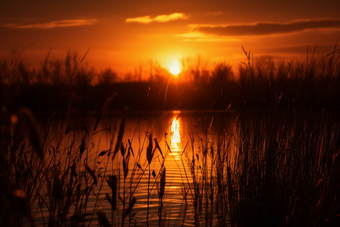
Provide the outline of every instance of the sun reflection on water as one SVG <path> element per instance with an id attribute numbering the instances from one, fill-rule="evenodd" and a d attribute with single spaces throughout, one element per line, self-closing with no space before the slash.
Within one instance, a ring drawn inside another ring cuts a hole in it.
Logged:
<path id="1" fill-rule="evenodd" d="M 179 159 L 180 149 L 179 145 L 181 141 L 180 130 L 180 124 L 178 118 L 174 118 L 174 119 L 172 122 L 170 130 L 172 136 L 171 141 L 171 148 L 172 154 L 169 155 L 173 155 L 176 160 L 178 160 Z"/>
<path id="2" fill-rule="evenodd" d="M 180 141 L 180 126 L 179 121 L 176 117 L 172 122 L 171 129 L 172 137 L 171 144 L 177 143 L 176 144 L 180 143 L 181 139 Z"/>

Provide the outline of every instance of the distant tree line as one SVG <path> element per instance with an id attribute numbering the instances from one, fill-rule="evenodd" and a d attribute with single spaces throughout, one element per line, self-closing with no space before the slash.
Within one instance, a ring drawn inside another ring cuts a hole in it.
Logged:
<path id="1" fill-rule="evenodd" d="M 237 74 L 234 69 L 226 63 L 219 63 L 209 70 L 200 56 L 195 59 L 182 59 L 182 71 L 177 80 L 157 62 L 149 61 L 147 65 L 139 65 L 134 71 L 121 76 L 111 69 L 97 73 L 75 53 L 69 54 L 62 60 L 49 61 L 48 56 L 39 69 L 28 69 L 23 60 L 15 61 L 5 60 L 1 62 L 0 78 L 1 76 L 2 97 L 8 100 L 14 108 L 18 106 L 26 106 L 36 111 L 66 110 L 72 108 L 84 111 L 100 110 L 104 106 L 111 110 L 150 110 L 181 109 L 212 109 L 225 110 L 230 108 L 237 109 L 241 107 L 254 108 L 269 108 L 274 104 L 279 108 L 339 108 L 340 66 L 339 52 L 335 52 L 320 60 L 313 58 L 308 62 L 276 62 L 270 57 L 262 57 L 252 60 L 248 54 L 245 62 L 241 63 Z"/>

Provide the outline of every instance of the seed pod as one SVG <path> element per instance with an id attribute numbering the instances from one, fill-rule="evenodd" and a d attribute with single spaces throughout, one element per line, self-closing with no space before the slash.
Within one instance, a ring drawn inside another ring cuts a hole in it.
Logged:
<path id="1" fill-rule="evenodd" d="M 110 150 L 105 150 L 101 152 L 98 156 L 99 157 L 104 155 Z"/>
<path id="2" fill-rule="evenodd" d="M 123 143 L 121 143 L 121 147 L 120 148 L 122 157 L 124 157 L 125 153 L 125 149 Z"/>
<path id="3" fill-rule="evenodd" d="M 151 164 L 152 159 L 154 154 L 153 149 L 152 135 L 150 132 L 149 137 L 149 146 L 147 148 L 147 159 L 149 164 Z"/>
<path id="4" fill-rule="evenodd" d="M 81 143 L 79 147 L 80 154 L 82 155 L 84 152 L 86 148 L 86 144 L 85 139 L 86 135 L 84 135 L 84 137 L 82 139 Z"/>
<path id="5" fill-rule="evenodd" d="M 124 178 L 125 180 L 128 174 L 129 168 L 128 170 L 129 158 L 123 158 L 123 168 L 124 174 Z"/>
<path id="6" fill-rule="evenodd" d="M 95 172 L 92 170 L 91 169 L 86 163 L 85 168 L 90 174 L 94 181 L 94 184 L 97 185 L 97 177 L 95 176 Z"/>
<path id="7" fill-rule="evenodd" d="M 117 206 L 117 198 L 116 200 L 117 196 L 117 176 L 113 175 L 109 175 L 106 180 L 109 186 L 112 190 L 112 210 L 115 211 Z"/>
<path id="8" fill-rule="evenodd" d="M 114 152 L 112 159 L 114 159 L 121 145 L 124 133 L 125 123 L 125 119 L 126 121 L 125 116 L 121 122 L 118 135 L 117 138 L 117 140 Z"/>

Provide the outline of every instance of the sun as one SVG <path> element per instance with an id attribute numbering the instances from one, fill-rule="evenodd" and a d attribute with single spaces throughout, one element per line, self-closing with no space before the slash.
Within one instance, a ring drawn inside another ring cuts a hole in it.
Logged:
<path id="1" fill-rule="evenodd" d="M 181 70 L 178 63 L 177 63 L 173 65 L 172 65 L 170 69 L 170 71 L 174 76 L 175 74 L 175 76 L 179 74 Z"/>

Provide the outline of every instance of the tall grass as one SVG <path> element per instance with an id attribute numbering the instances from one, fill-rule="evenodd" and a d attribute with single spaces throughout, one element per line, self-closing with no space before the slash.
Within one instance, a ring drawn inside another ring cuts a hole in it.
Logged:
<path id="1" fill-rule="evenodd" d="M 316 71 L 316 65 L 313 61 L 302 68 L 289 68 L 279 75 L 278 79 L 272 82 L 271 87 L 280 85 L 281 89 L 276 89 L 271 93 L 274 98 L 267 109 L 263 110 L 240 108 L 237 123 L 237 155 L 234 160 L 235 167 L 232 171 L 231 178 L 234 184 L 230 185 L 230 213 L 239 226 L 331 226 L 340 224 L 338 216 L 340 209 L 337 199 L 340 184 L 334 182 L 335 178 L 339 177 L 337 169 L 340 140 L 339 136 L 340 131 L 338 106 L 332 104 L 325 106 L 317 102 L 308 103 L 312 100 L 327 99 L 327 91 L 333 89 L 332 82 L 337 82 L 339 65 L 334 63 L 334 53 L 328 61 L 328 68 L 319 75 Z M 252 91 L 259 92 L 263 85 L 260 78 L 255 78 L 252 66 L 248 64 L 247 68 L 248 72 L 244 76 L 250 78 Z M 295 96 L 292 102 L 287 106 L 287 95 L 294 92 Z M 294 82 L 286 83 L 291 76 Z M 293 69 L 293 75 L 289 75 Z M 293 91 L 294 87 L 299 89 Z"/>
<path id="2" fill-rule="evenodd" d="M 338 92 L 340 73 L 339 58 L 336 51 L 321 62 L 314 60 L 301 64 L 289 63 L 287 67 L 270 67 L 267 71 L 251 64 L 250 54 L 244 50 L 248 61 L 240 72 L 239 80 L 232 83 L 237 89 L 226 92 L 225 87 L 230 81 L 230 68 L 222 64 L 216 69 L 212 84 L 215 107 L 225 111 L 232 105 L 237 106 L 235 122 L 237 128 L 232 132 L 225 127 L 223 114 L 209 115 L 203 110 L 200 119 L 202 125 L 196 124 L 193 130 L 182 131 L 182 139 L 186 133 L 189 141 L 183 141 L 176 163 L 182 184 L 184 205 L 175 224 L 192 224 L 196 226 L 330 226 L 339 225 L 340 159 L 340 128 Z M 79 66 L 66 64 L 64 78 L 59 84 L 60 92 L 55 94 L 50 106 L 57 105 L 67 91 L 71 94 L 67 104 L 66 119 L 61 121 L 55 113 L 38 119 L 38 123 L 30 110 L 26 108 L 15 109 L 10 100 L 11 96 L 10 86 L 16 66 L 4 63 L 1 69 L 1 93 L 0 180 L 0 223 L 5 226 L 20 226 L 28 221 L 32 226 L 38 223 L 44 226 L 88 226 L 98 224 L 102 226 L 123 226 L 136 224 L 165 226 L 175 222 L 169 219 L 167 188 L 169 180 L 166 162 L 172 152 L 167 132 L 171 123 L 157 139 L 150 128 L 150 121 L 146 131 L 140 132 L 142 118 L 138 121 L 131 138 L 126 138 L 125 127 L 128 118 L 124 118 L 119 122 L 108 122 L 106 111 L 110 109 L 113 96 L 102 101 L 95 121 L 82 118 L 72 119 L 72 104 L 77 101 L 78 83 L 68 80 L 78 72 Z M 135 206 L 141 204 L 136 195 L 142 181 L 146 181 L 145 219 L 136 218 Z M 100 150 L 99 145 L 105 132 L 110 139 L 108 149 Z M 193 218 L 186 214 L 192 212 Z M 153 209 L 155 201 L 158 207 Z"/>

